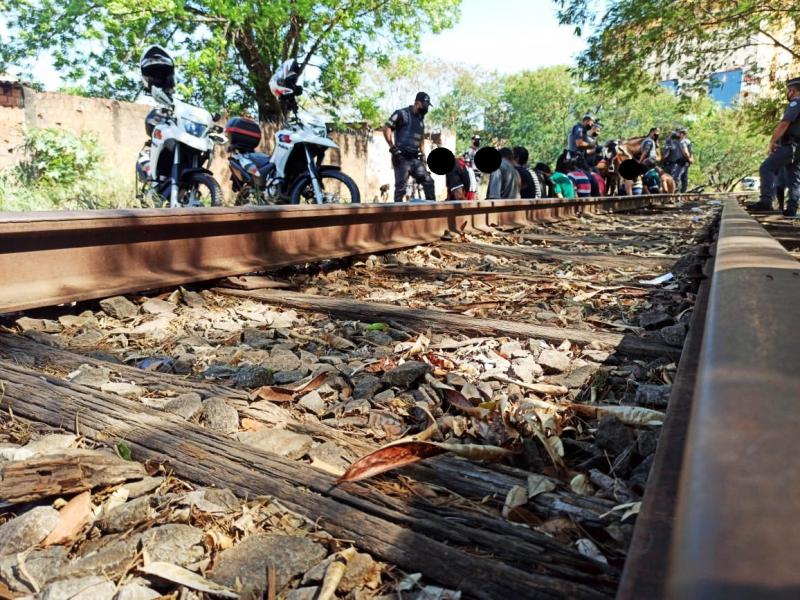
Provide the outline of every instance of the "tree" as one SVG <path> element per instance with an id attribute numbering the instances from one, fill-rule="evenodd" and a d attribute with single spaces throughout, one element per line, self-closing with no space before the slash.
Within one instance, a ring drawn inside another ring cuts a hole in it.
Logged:
<path id="1" fill-rule="evenodd" d="M 752 107 L 723 108 L 707 97 L 681 98 L 661 88 L 631 98 L 626 94 L 590 88 L 576 78 L 566 66 L 540 69 L 509 76 L 502 79 L 500 95 L 485 108 L 487 130 L 499 142 L 506 145 L 522 145 L 528 148 L 532 160 L 553 163 L 565 147 L 568 131 L 587 110 L 593 111 L 604 126 L 600 141 L 647 135 L 651 127 L 661 127 L 662 141 L 679 125 L 687 126 L 694 147 L 695 164 L 690 171 L 691 185 L 704 185 L 720 191 L 730 191 L 742 178 L 754 173 L 765 154 L 768 137 L 763 131 L 757 131 L 751 115 Z"/>
<path id="2" fill-rule="evenodd" d="M 662 0 L 610 0 L 601 3 L 596 0 L 553 0 L 559 9 L 559 17 L 562 24 L 573 25 L 579 36 L 587 26 L 594 30 L 588 40 L 588 47 L 578 60 L 578 67 L 591 85 L 602 85 L 607 89 L 622 89 L 632 92 L 653 81 L 652 76 L 642 78 L 643 69 L 650 73 L 657 73 L 663 68 L 675 65 L 680 67 L 682 88 L 688 90 L 707 89 L 710 74 L 720 70 L 731 55 L 739 51 L 752 51 L 765 46 L 779 51 L 789 61 L 800 61 L 796 38 L 800 17 L 795 0 L 675 0 L 667 3 Z M 775 72 L 761 74 L 769 77 L 775 77 Z"/>
<path id="3" fill-rule="evenodd" d="M 323 68 L 310 86 L 329 106 L 338 106 L 358 88 L 361 67 L 368 59 L 386 65 L 392 52 L 400 49 L 417 50 L 421 34 L 427 30 L 438 32 L 453 25 L 461 0 L 283 0 L 246 2 L 227 0 L 21 0 L 9 4 L 0 0 L 0 16 L 8 25 L 8 39 L 0 47 L 0 69 L 31 62 L 42 50 L 52 53 L 55 67 L 70 81 L 84 83 L 87 92 L 122 99 L 134 99 L 141 90 L 136 64 L 145 46 L 156 42 L 176 52 L 180 67 L 181 93 L 213 110 L 254 108 L 264 120 L 280 115 L 279 105 L 268 89 L 268 82 L 277 67 L 288 58 L 297 58 L 301 71 L 320 61 Z"/>
<path id="4" fill-rule="evenodd" d="M 696 163 L 690 171 L 691 182 L 709 186 L 716 191 L 733 191 L 743 178 L 756 173 L 761 162 L 766 156 L 769 136 L 762 134 L 753 134 L 748 131 L 752 126 L 748 111 L 743 108 L 721 108 L 710 99 L 702 98 L 697 103 L 695 110 L 697 118 L 689 133 L 694 146 Z"/>
<path id="5" fill-rule="evenodd" d="M 486 130 L 501 143 L 511 145 L 523 145 L 528 149 L 532 160 L 553 163 L 565 146 L 569 129 L 584 112 L 595 109 L 594 99 L 581 88 L 571 75 L 567 67 L 557 66 L 510 75 L 504 80 L 499 102 L 486 110 Z"/>
<path id="6" fill-rule="evenodd" d="M 456 132 L 456 152 L 460 154 L 465 151 L 470 144 L 472 136 L 485 130 L 487 111 L 498 105 L 501 89 L 501 78 L 495 74 L 474 74 L 470 69 L 462 69 L 453 82 L 450 90 L 438 98 L 432 111 L 429 120 L 432 124 Z"/>

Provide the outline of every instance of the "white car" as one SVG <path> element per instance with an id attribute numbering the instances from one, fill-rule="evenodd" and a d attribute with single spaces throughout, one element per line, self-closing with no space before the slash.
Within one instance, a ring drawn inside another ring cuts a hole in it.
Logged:
<path id="1" fill-rule="evenodd" d="M 758 190 L 760 186 L 760 178 L 758 177 L 749 176 L 742 179 L 741 186 L 743 190 Z"/>

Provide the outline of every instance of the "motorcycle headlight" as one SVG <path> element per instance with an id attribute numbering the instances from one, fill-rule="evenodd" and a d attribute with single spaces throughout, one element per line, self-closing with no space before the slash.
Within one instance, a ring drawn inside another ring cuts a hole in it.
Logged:
<path id="1" fill-rule="evenodd" d="M 193 136 L 202 137 L 205 133 L 208 127 L 204 124 L 186 120 L 184 120 L 183 125 L 185 132 Z"/>

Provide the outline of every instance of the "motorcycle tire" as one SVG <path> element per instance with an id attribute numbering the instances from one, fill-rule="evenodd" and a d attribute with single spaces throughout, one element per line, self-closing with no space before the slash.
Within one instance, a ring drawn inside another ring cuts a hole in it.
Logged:
<path id="1" fill-rule="evenodd" d="M 322 172 L 319 176 L 320 183 L 323 190 L 325 190 L 325 180 L 334 180 L 347 188 L 350 196 L 349 201 L 346 199 L 338 199 L 330 203 L 360 203 L 360 193 L 358 187 L 350 177 L 340 171 L 334 170 L 328 170 Z M 304 174 L 295 182 L 290 195 L 290 204 L 299 204 L 301 203 L 316 204 L 311 179 L 308 174 Z"/>
<path id="2" fill-rule="evenodd" d="M 215 207 L 221 206 L 223 197 L 221 188 L 218 182 L 209 174 L 200 172 L 189 174 L 188 185 L 182 192 L 189 193 L 196 188 L 205 187 L 208 192 L 208 206 Z"/>

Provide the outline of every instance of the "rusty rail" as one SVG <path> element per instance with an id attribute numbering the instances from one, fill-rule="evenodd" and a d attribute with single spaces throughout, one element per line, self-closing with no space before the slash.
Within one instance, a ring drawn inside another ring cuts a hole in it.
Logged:
<path id="1" fill-rule="evenodd" d="M 194 282 L 306 262 L 396 249 L 438 240 L 445 230 L 479 229 L 494 225 L 509 225 L 564 218 L 580 212 L 627 210 L 647 205 L 651 199 L 641 197 L 565 201 L 498 201 L 398 204 L 368 204 L 353 206 L 308 206 L 165 210 L 130 210 L 0 214 L 0 313 L 53 305 Z"/>
<path id="2" fill-rule="evenodd" d="M 82 211 L 72 212 L 0 213 L 0 314 L 10 312 L 190 283 L 306 262 L 391 250 L 436 241 L 445 230 L 480 229 L 493 225 L 517 225 L 565 218 L 580 212 L 600 212 L 630 210 L 657 201 L 675 199 L 695 201 L 716 195 L 611 197 L 580 200 L 530 200 L 331 206 L 252 207 L 211 209 Z"/>
<path id="3" fill-rule="evenodd" d="M 800 337 L 800 264 L 731 198 L 724 202 L 702 333 L 702 349 L 690 340 L 681 363 L 686 363 L 685 376 L 697 378 L 691 386 L 691 407 L 686 400 L 687 387 L 676 380 L 668 419 L 679 424 L 664 430 L 618 597 L 681 600 L 707 600 L 800 597 L 800 574 L 795 561 L 800 552 L 800 470 L 796 466 L 800 452 L 798 404 L 800 397 L 800 371 L 796 365 L 797 341 Z M 677 489 L 665 490 L 663 486 L 677 484 Z"/>

